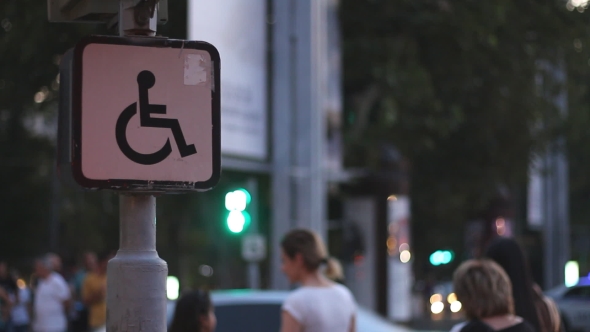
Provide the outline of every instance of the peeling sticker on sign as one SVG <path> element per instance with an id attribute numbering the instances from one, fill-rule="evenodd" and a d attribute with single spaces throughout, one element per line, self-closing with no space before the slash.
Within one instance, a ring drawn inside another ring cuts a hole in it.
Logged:
<path id="1" fill-rule="evenodd" d="M 184 71 L 184 85 L 196 85 L 207 82 L 207 67 L 206 62 L 202 55 L 198 54 L 189 54 L 185 56 Z"/>

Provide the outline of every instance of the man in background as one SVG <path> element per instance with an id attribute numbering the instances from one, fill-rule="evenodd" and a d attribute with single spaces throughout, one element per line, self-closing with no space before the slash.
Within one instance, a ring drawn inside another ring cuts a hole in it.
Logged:
<path id="1" fill-rule="evenodd" d="M 68 327 L 67 317 L 66 314 L 70 298 L 70 290 L 64 278 L 53 270 L 53 257 L 49 255 L 44 255 L 36 260 L 35 265 L 35 272 L 38 282 L 35 293 L 33 308 L 34 314 L 34 319 L 33 328 L 34 332 L 66 332 Z"/>
<path id="2" fill-rule="evenodd" d="M 14 304 L 12 308 L 11 316 L 11 328 L 12 332 L 28 332 L 29 330 L 30 320 L 29 307 L 31 299 L 31 291 L 26 285 L 23 280 L 19 280 L 19 276 L 18 272 L 14 271 L 12 272 L 14 280 L 17 280 L 18 292 L 14 295 L 12 300 Z"/>

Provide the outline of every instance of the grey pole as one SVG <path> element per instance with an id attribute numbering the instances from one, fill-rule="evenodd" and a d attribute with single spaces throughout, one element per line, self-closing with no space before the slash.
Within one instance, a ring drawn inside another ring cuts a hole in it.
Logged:
<path id="1" fill-rule="evenodd" d="M 107 276 L 107 332 L 114 332 L 126 331 L 131 332 L 161 332 L 167 330 L 167 316 L 166 280 L 168 273 L 168 268 L 166 262 L 159 258 L 156 249 L 156 200 L 154 196 L 145 194 L 130 195 L 122 194 L 120 198 L 120 247 L 115 257 L 108 263 Z M 157 19 L 157 1 L 120 0 L 119 31 L 121 36 L 130 35 L 140 35 L 151 36 L 155 34 Z M 153 17 L 148 6 L 152 2 L 156 7 Z"/>
<path id="2" fill-rule="evenodd" d="M 292 83 L 294 71 L 291 64 L 295 45 L 295 36 L 291 33 L 292 19 L 292 1 L 276 0 L 271 0 L 273 4 L 273 16 L 272 65 L 272 86 L 271 90 L 272 100 L 272 182 L 271 186 L 272 196 L 272 220 L 270 248 L 271 258 L 271 283 L 273 289 L 288 289 L 288 282 L 281 272 L 280 242 L 282 237 L 290 228 L 293 215 L 292 201 L 293 197 L 290 176 L 292 153 L 291 143 L 292 139 L 291 127 L 293 108 Z"/>
<path id="3" fill-rule="evenodd" d="M 250 192 L 252 196 L 252 200 L 250 209 L 251 221 L 249 233 L 257 235 L 259 233 L 258 220 L 259 222 L 258 209 L 258 181 L 252 177 L 247 180 L 246 189 Z M 258 262 L 248 262 L 248 282 L 249 288 L 254 289 L 260 289 L 260 270 Z"/>
<path id="4" fill-rule="evenodd" d="M 550 143 L 544 157 L 544 170 L 546 174 L 544 178 L 544 202 L 545 210 L 543 223 L 544 251 L 544 285 L 547 289 L 564 283 L 564 267 L 570 256 L 570 240 L 569 201 L 568 163 L 565 151 L 565 137 L 560 137 L 555 141 Z M 539 65 L 550 78 L 549 82 L 559 85 L 559 91 L 557 95 L 547 91 L 543 91 L 545 97 L 555 104 L 563 118 L 567 118 L 567 94 L 565 88 L 567 78 L 564 64 L 562 59 L 556 66 L 548 61 L 540 61 Z"/>
<path id="5" fill-rule="evenodd" d="M 59 178 L 57 172 L 57 165 L 53 165 L 53 175 L 51 185 L 52 198 L 51 201 L 50 226 L 49 224 L 50 243 L 49 247 L 52 252 L 57 252 L 59 245 L 59 233 L 60 223 L 59 219 L 60 213 L 60 203 L 61 199 L 60 184 Z"/>
<path id="6" fill-rule="evenodd" d="M 323 24 L 326 20 L 325 1 L 309 0 L 296 1 L 294 13 L 294 33 L 296 37 L 294 67 L 296 71 L 294 84 L 295 98 L 295 128 L 294 132 L 296 136 L 294 147 L 295 157 L 292 173 L 296 195 L 296 210 L 295 221 L 297 226 L 311 229 L 319 233 L 321 237 L 325 239 L 325 205 L 326 195 L 323 168 L 325 117 L 322 101 L 324 64 L 323 57 L 325 49 L 325 41 L 326 31 Z"/>
<path id="7" fill-rule="evenodd" d="M 327 27 L 326 23 L 327 9 L 326 0 L 272 0 L 273 8 L 273 83 L 272 88 L 273 136 L 273 175 L 272 192 L 273 198 L 271 268 L 273 288 L 284 289 L 288 287 L 287 279 L 280 272 L 280 240 L 291 227 L 302 227 L 309 228 L 319 233 L 322 238 L 326 238 L 326 178 L 324 173 L 325 131 L 325 113 L 323 96 L 326 92 L 326 79 L 325 72 Z"/>
<path id="8" fill-rule="evenodd" d="M 156 200 L 154 196 L 148 195 L 120 195 L 120 247 L 115 258 L 109 261 L 107 275 L 107 331 L 111 332 L 124 331 L 161 332 L 167 330 L 166 307 L 166 281 L 168 270 L 166 262 L 159 258 L 156 249 Z"/>

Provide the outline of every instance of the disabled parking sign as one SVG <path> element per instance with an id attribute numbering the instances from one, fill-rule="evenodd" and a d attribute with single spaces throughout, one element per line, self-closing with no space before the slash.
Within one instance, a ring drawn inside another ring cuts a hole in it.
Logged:
<path id="1" fill-rule="evenodd" d="M 212 188 L 218 181 L 220 174 L 220 61 L 218 51 L 208 43 L 157 38 L 137 37 L 133 38 L 93 36 L 86 39 L 75 47 L 72 60 L 71 92 L 72 132 L 72 174 L 77 183 L 85 188 L 164 192 L 204 190 Z"/>

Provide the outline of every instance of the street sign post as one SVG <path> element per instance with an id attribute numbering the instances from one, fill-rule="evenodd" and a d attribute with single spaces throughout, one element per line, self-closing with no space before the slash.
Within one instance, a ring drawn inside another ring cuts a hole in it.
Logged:
<path id="1" fill-rule="evenodd" d="M 108 332 L 125 331 L 166 332 L 166 285 L 168 269 L 166 262 L 159 258 L 156 248 L 156 193 L 187 192 L 211 189 L 217 182 L 220 175 L 220 57 L 214 46 L 204 42 L 173 40 L 155 36 L 158 20 L 160 5 L 165 8 L 165 0 L 48 0 L 49 21 L 105 21 L 116 9 L 113 3 L 118 3 L 118 16 L 110 19 L 109 24 L 117 21 L 120 37 L 95 36 L 86 38 L 64 56 L 60 69 L 64 82 L 60 89 L 59 144 L 58 161 L 60 177 L 73 178 L 81 187 L 92 190 L 107 189 L 120 193 L 120 247 L 115 257 L 107 264 L 107 315 L 106 328 Z"/>

